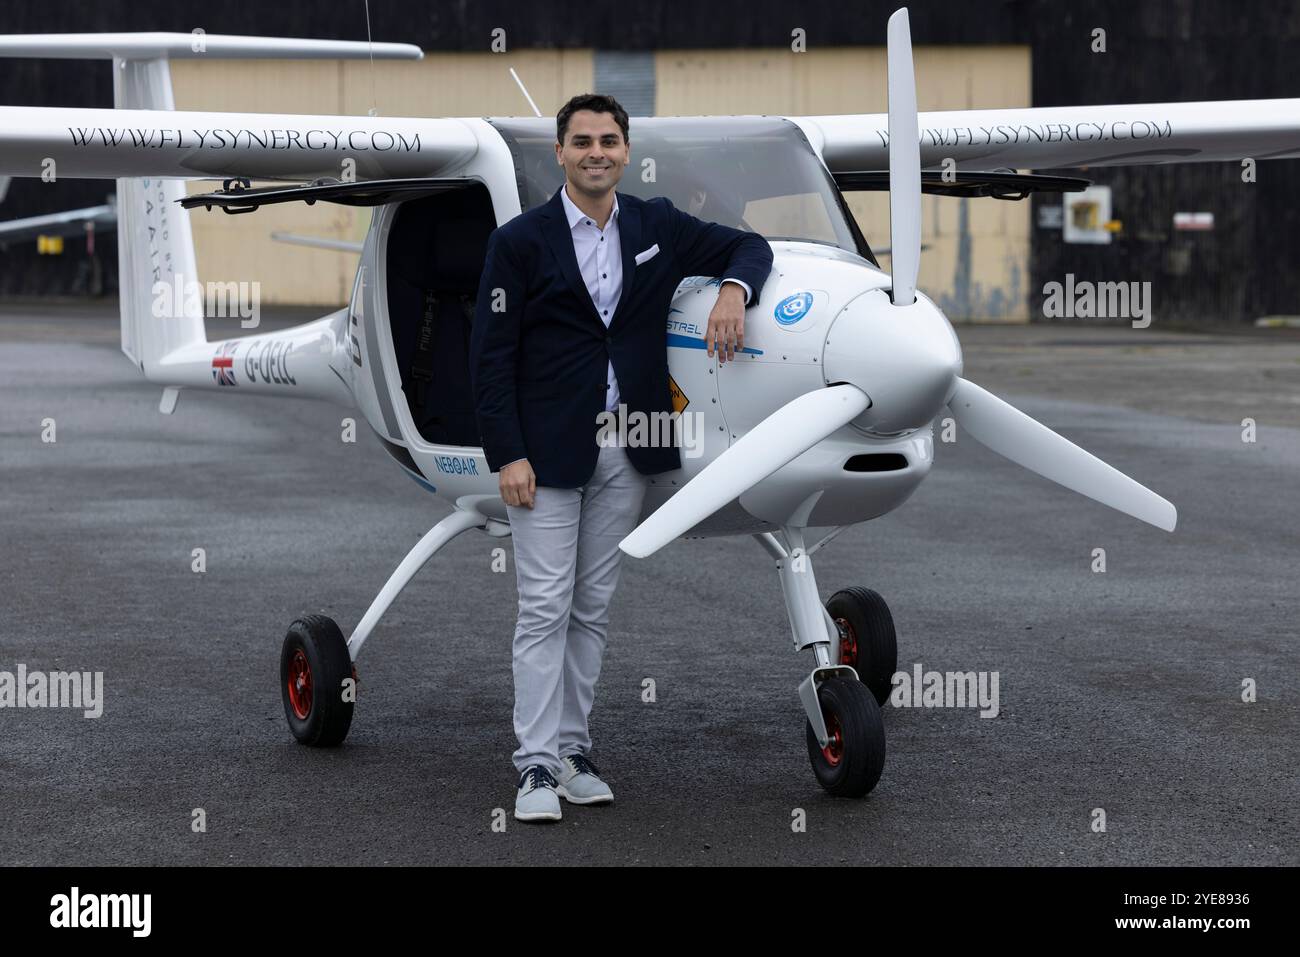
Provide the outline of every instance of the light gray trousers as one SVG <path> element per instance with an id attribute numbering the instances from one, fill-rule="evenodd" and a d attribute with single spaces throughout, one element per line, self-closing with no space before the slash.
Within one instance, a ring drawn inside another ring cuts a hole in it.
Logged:
<path id="1" fill-rule="evenodd" d="M 587 484 L 576 489 L 537 486 L 533 508 L 507 506 L 513 541 L 518 591 L 518 618 L 513 644 L 513 669 L 515 689 L 514 725 L 519 744 L 512 759 L 519 772 L 536 763 L 559 775 L 561 756 L 591 752 L 588 722 L 604 652 L 609 608 L 619 575 L 622 554 L 617 545 L 637 524 L 648 481 L 629 461 L 624 448 L 609 445 L 600 449 L 595 470 Z"/>

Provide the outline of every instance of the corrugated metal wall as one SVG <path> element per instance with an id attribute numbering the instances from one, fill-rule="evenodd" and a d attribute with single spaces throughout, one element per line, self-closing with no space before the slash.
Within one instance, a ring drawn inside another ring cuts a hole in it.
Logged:
<path id="1" fill-rule="evenodd" d="M 1032 244 L 1033 312 L 1040 314 L 1043 284 L 1073 273 L 1077 279 L 1151 282 L 1152 322 L 1247 321 L 1268 314 L 1300 315 L 1300 160 L 1260 162 L 1256 184 L 1243 183 L 1238 165 L 1219 164 L 1084 171 L 1080 174 L 1113 188 L 1113 214 L 1125 227 L 1110 246 L 1065 245 L 1057 232 L 1034 227 Z M 1048 43 L 1036 45 L 1033 72 L 1034 105 L 1300 97 L 1300 6 L 1295 3 L 1235 3 L 1218 0 L 1166 0 L 1160 3 L 1107 2 L 1060 5 Z M 1212 211 L 1216 229 L 1206 233 L 1175 232 L 1171 220 L 1175 211 Z M 1092 31 L 1106 29 L 1106 53 L 1092 53 Z M 1047 206 L 1057 201 L 1034 199 Z"/>
<path id="2" fill-rule="evenodd" d="M 592 90 L 614 97 L 630 116 L 656 116 L 656 61 L 653 53 L 644 51 L 620 51 L 598 50 L 594 54 L 594 76 L 592 84 Z"/>

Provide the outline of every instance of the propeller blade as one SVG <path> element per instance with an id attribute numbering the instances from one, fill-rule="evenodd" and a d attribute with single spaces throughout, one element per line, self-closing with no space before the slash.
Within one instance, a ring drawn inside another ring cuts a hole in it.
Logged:
<path id="1" fill-rule="evenodd" d="M 622 550 L 633 557 L 646 557 L 666 545 L 861 414 L 871 403 L 867 395 L 853 385 L 838 385 L 805 393 L 771 414 L 719 456 L 619 543 Z"/>
<path id="2" fill-rule="evenodd" d="M 1170 532 L 1176 527 L 1177 513 L 1173 504 L 970 381 L 958 377 L 956 388 L 948 404 L 958 424 L 977 441 L 1006 458 L 1063 486 L 1110 507 Z"/>
<path id="3" fill-rule="evenodd" d="M 892 299 L 894 305 L 909 305 L 914 302 L 919 270 L 921 243 L 921 165 L 916 94 L 908 11 L 902 7 L 889 18 L 887 34 L 888 88 L 889 175 Z"/>

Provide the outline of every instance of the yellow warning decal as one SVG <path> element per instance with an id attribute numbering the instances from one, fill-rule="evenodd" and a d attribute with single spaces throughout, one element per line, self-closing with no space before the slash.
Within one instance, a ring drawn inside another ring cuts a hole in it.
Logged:
<path id="1" fill-rule="evenodd" d="M 674 412 L 682 413 L 689 404 L 689 399 L 674 380 L 670 373 L 669 378 L 670 393 Z"/>

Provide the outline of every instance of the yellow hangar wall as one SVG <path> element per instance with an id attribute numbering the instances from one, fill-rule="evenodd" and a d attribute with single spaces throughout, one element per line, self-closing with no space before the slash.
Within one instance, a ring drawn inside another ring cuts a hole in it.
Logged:
<path id="1" fill-rule="evenodd" d="M 197 61 L 174 61 L 171 66 L 177 109 L 282 113 L 366 115 L 374 102 L 381 116 L 507 116 L 532 114 L 507 68 L 515 67 L 542 111 L 554 114 L 568 97 L 592 87 L 592 52 L 566 50 L 489 54 L 429 54 L 421 61 L 375 62 L 373 80 L 369 61 Z M 360 242 L 369 226 L 372 211 L 325 203 L 308 206 L 298 203 L 265 207 L 252 214 L 231 216 L 217 210 L 191 213 L 199 273 L 203 281 L 258 281 L 263 304 L 314 304 L 336 308 L 348 302 L 358 257 L 354 254 L 292 245 L 271 239 L 273 231 Z M 190 194 L 210 191 L 220 183 L 196 182 L 188 185 Z"/>
<path id="2" fill-rule="evenodd" d="M 507 70 L 517 69 L 544 114 L 553 114 L 570 95 L 591 90 L 594 72 L 591 50 L 536 51 L 511 53 L 429 54 L 419 62 L 376 62 L 372 76 L 369 62 L 257 61 L 179 61 L 172 63 L 177 109 L 366 115 L 373 101 L 381 115 L 526 115 L 530 112 Z M 873 113 L 886 111 L 886 69 L 884 48 L 813 48 L 798 54 L 783 50 L 661 51 L 655 54 L 657 115 Z M 285 204 L 242 217 L 197 211 L 193 220 L 201 279 L 260 282 L 263 302 L 341 305 L 347 300 L 355 270 L 356 255 L 284 244 L 270 239 L 272 231 L 355 240 L 363 238 L 371 212 L 339 206 Z M 954 319 L 1024 321 L 1028 319 L 1030 204 L 925 196 L 921 285 Z M 920 110 L 1023 107 L 1031 105 L 1030 49 L 1020 46 L 917 47 L 914 53 Z M 885 193 L 847 193 L 850 206 L 874 248 L 888 246 L 888 201 Z M 212 184 L 195 184 L 190 192 L 209 190 Z"/>

